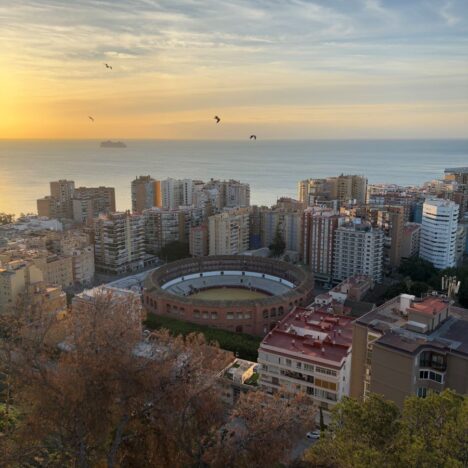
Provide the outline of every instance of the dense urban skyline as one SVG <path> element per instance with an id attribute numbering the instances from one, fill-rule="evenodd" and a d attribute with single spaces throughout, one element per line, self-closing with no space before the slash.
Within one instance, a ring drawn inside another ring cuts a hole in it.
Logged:
<path id="1" fill-rule="evenodd" d="M 253 132 L 264 138 L 359 138 L 462 137 L 466 135 L 466 114 L 468 110 L 467 3 L 462 1 L 393 1 L 363 0 L 323 2 L 291 1 L 278 2 L 252 1 L 217 2 L 213 1 L 92 1 L 23 0 L 14 3 L 0 2 L 0 93 L 2 104 L 0 111 L 0 138 L 104 138 L 243 139 Z M 223 120 L 218 127 L 212 119 L 217 113 Z"/>

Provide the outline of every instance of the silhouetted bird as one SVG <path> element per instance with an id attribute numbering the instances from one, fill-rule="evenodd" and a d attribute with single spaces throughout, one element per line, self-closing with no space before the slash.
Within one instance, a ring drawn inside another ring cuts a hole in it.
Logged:
<path id="1" fill-rule="evenodd" d="M 88 116 L 88 117 L 94 124 L 94 118 L 92 116 Z"/>
<path id="2" fill-rule="evenodd" d="M 215 117 L 214 115 L 214 120 L 216 120 L 217 125 L 220 121 L 221 120 L 220 117 L 216 115 Z"/>
<path id="3" fill-rule="evenodd" d="M 112 70 L 112 66 L 108 65 L 110 64 L 105 63 L 105 65 L 104 63 L 105 67 Z"/>
<path id="4" fill-rule="evenodd" d="M 256 135 L 251 135 L 250 138 L 250 140 L 254 139 L 255 141 L 257 139 Z"/>

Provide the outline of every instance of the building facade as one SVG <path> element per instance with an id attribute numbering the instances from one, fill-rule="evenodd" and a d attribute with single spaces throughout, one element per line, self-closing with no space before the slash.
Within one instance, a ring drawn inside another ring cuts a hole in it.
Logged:
<path id="1" fill-rule="evenodd" d="M 380 283 L 383 278 L 383 258 L 384 234 L 382 230 L 373 228 L 369 223 L 354 222 L 346 224 L 336 229 L 335 233 L 333 279 L 339 281 L 358 274 L 362 274 L 370 276 L 375 281 Z"/>
<path id="2" fill-rule="evenodd" d="M 423 207 L 423 211 L 420 242 L 420 257 L 432 263 L 436 268 L 441 269 L 452 267 L 456 265 L 456 243 L 458 224 L 459 206 L 454 202 L 437 198 L 432 198 L 425 201 Z"/>
<path id="3" fill-rule="evenodd" d="M 209 255 L 233 255 L 241 253 L 249 249 L 249 209 L 239 209 L 227 211 L 208 217 L 209 241 Z"/>
<path id="4" fill-rule="evenodd" d="M 144 246 L 144 221 L 141 215 L 133 214 L 126 212 L 118 212 L 106 215 L 102 215 L 94 221 L 95 253 L 95 262 L 96 270 L 106 273 L 113 274 L 120 274 L 133 271 L 143 267 L 145 255 Z"/>
<path id="5" fill-rule="evenodd" d="M 468 310 L 453 307 L 445 297 L 434 295 L 419 299 L 407 294 L 403 294 L 355 320 L 353 332 L 353 353 L 351 379 L 351 397 L 364 398 L 371 392 L 380 394 L 402 407 L 406 397 L 412 395 L 424 397 L 431 391 L 440 392 L 446 388 L 450 388 L 461 394 L 468 393 Z"/>
<path id="6" fill-rule="evenodd" d="M 271 394 L 284 390 L 293 393 L 306 393 L 322 410 L 329 411 L 344 396 L 349 395 L 351 364 L 352 330 L 352 319 L 341 315 L 336 315 L 318 307 L 294 309 L 285 317 L 276 326 L 263 340 L 260 346 L 258 359 L 260 376 L 259 383 L 262 389 Z"/>

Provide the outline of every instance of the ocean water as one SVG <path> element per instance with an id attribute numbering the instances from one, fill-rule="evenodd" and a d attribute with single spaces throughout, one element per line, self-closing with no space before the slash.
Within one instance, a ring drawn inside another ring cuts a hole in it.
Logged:
<path id="1" fill-rule="evenodd" d="M 19 213 L 36 211 L 36 199 L 49 194 L 49 180 L 73 179 L 76 186 L 113 186 L 116 190 L 117 210 L 130 208 L 130 182 L 135 176 L 149 174 L 158 179 L 169 177 L 202 179 L 217 178 L 234 178 L 251 183 L 251 204 L 273 204 L 279 196 L 296 196 L 298 181 L 305 178 L 330 176 L 346 173 L 365 174 L 371 183 L 397 183 L 403 185 L 419 184 L 427 180 L 443 177 L 444 168 L 454 166 L 468 166 L 468 140 L 370 140 L 214 141 L 184 141 L 128 140 L 126 149 L 100 149 L 98 141 L 0 140 L 0 212 Z"/>

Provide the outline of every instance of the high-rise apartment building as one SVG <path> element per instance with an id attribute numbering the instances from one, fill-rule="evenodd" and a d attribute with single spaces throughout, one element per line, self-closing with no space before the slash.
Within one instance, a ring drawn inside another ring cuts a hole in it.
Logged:
<path id="1" fill-rule="evenodd" d="M 159 208 L 154 208 L 144 211 L 143 214 L 145 229 L 145 247 L 146 251 L 156 254 L 167 244 L 174 241 L 189 242 L 190 227 L 201 224 L 203 218 L 201 209 L 192 207 L 184 207 L 182 206 L 177 209 L 167 210 Z"/>
<path id="2" fill-rule="evenodd" d="M 249 210 L 245 208 L 241 209 L 227 211 L 208 217 L 209 235 L 209 255 L 232 255 L 239 254 L 249 249 Z"/>
<path id="3" fill-rule="evenodd" d="M 110 213 L 116 211 L 115 192 L 115 188 L 101 186 L 99 187 L 79 187 L 74 190 L 72 202 L 73 210 L 73 219 L 79 223 L 88 224 L 92 223 L 92 220 L 102 214 Z"/>
<path id="4" fill-rule="evenodd" d="M 151 208 L 155 206 L 160 206 L 159 193 L 159 186 L 157 181 L 148 175 L 146 176 L 140 176 L 135 178 L 131 183 L 132 212 L 135 213 L 141 213 L 143 210 Z"/>
<path id="5" fill-rule="evenodd" d="M 161 202 L 156 205 L 167 210 L 177 209 L 181 206 L 191 206 L 193 202 L 194 181 L 190 179 L 175 179 L 169 178 L 164 180 L 159 181 L 160 198 Z"/>
<path id="6" fill-rule="evenodd" d="M 389 262 L 390 266 L 397 268 L 400 264 L 402 256 L 402 246 L 404 233 L 405 215 L 405 211 L 403 206 L 388 206 L 387 211 L 389 212 L 390 224 L 389 232 L 390 236 Z"/>
<path id="7" fill-rule="evenodd" d="M 303 212 L 302 231 L 301 252 L 304 263 L 306 263 L 314 273 L 315 278 L 327 282 L 332 279 L 333 271 L 334 250 L 335 246 L 334 242 L 335 236 L 335 231 L 346 221 L 343 216 L 338 215 L 336 211 L 330 209 L 317 207 L 310 207 Z"/>
<path id="8" fill-rule="evenodd" d="M 459 206 L 454 202 L 437 198 L 432 198 L 425 201 L 423 207 L 423 211 L 420 244 L 420 257 L 430 262 L 438 269 L 443 269 L 455 266 L 456 262 L 456 243 L 458 224 Z"/>
<path id="9" fill-rule="evenodd" d="M 352 348 L 351 397 L 364 398 L 371 392 L 380 394 L 402 407 L 406 397 L 411 395 L 426 396 L 429 391 L 440 392 L 449 387 L 462 395 L 468 393 L 468 310 L 453 307 L 447 298 L 432 295 L 419 299 L 407 294 L 403 294 L 358 318 L 354 323 Z"/>
<path id="10" fill-rule="evenodd" d="M 209 251 L 209 241 L 208 226 L 204 224 L 190 228 L 189 242 L 190 254 L 195 257 L 199 257 L 208 255 Z"/>
<path id="11" fill-rule="evenodd" d="M 50 195 L 37 200 L 37 208 L 39 216 L 45 216 L 51 218 L 62 218 L 73 219 L 73 205 L 72 201 L 75 188 L 74 181 L 64 180 L 50 182 Z"/>
<path id="12" fill-rule="evenodd" d="M 261 243 L 262 247 L 269 247 L 274 241 L 277 232 L 279 231 L 286 245 L 286 250 L 300 252 L 301 244 L 301 235 L 302 213 L 298 211 L 291 211 L 274 207 L 270 209 L 265 209 L 261 211 L 260 231 Z"/>
<path id="13" fill-rule="evenodd" d="M 66 218 L 71 219 L 73 216 L 73 208 L 72 201 L 74 193 L 75 187 L 74 181 L 64 180 L 50 182 L 50 194 L 57 202 L 57 218 Z"/>
<path id="14" fill-rule="evenodd" d="M 378 282 L 382 281 L 384 234 L 382 230 L 374 228 L 368 223 L 362 223 L 357 220 L 355 222 L 346 224 L 336 229 L 335 234 L 333 271 L 333 279 L 341 281 L 349 277 L 359 274 L 363 274 L 372 277 L 374 281 Z"/>
<path id="15" fill-rule="evenodd" d="M 119 274 L 134 270 L 143 267 L 145 254 L 144 247 L 144 220 L 142 216 L 128 212 L 118 212 L 106 215 L 102 215 L 94 220 L 95 258 L 96 270 L 107 273 L 114 274 Z"/>
<path id="16" fill-rule="evenodd" d="M 404 227 L 401 248 L 401 254 L 402 258 L 408 258 L 414 256 L 419 255 L 421 225 L 417 223 L 406 223 Z"/>

